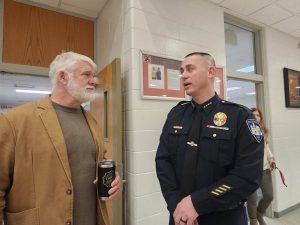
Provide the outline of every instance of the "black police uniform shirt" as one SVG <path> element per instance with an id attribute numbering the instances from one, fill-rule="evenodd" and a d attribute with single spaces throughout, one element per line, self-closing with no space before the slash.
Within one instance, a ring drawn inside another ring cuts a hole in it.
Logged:
<path id="1" fill-rule="evenodd" d="M 243 106 L 237 104 L 222 100 L 216 94 L 213 98 L 203 104 L 199 105 L 193 101 L 181 102 L 170 111 L 162 131 L 158 148 L 156 155 L 156 169 L 162 192 L 167 204 L 171 216 L 183 197 L 181 193 L 180 187 L 186 185 L 181 183 L 186 147 L 191 144 L 191 140 L 187 140 L 189 132 L 193 123 L 194 114 L 198 112 L 202 113 L 202 117 L 201 132 L 197 149 L 197 165 L 195 173 L 195 189 L 190 193 L 193 205 L 200 216 L 209 213 L 228 210 L 233 208 L 243 201 L 259 187 L 259 183 L 262 175 L 264 142 L 262 133 L 258 124 L 249 109 Z"/>

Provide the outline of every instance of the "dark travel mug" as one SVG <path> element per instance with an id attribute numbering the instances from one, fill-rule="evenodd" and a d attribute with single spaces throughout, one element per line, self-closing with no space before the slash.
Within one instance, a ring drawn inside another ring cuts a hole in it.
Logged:
<path id="1" fill-rule="evenodd" d="M 98 194 L 102 201 L 103 200 L 107 200 L 109 196 L 108 192 L 111 187 L 111 184 L 112 182 L 115 178 L 115 162 L 112 160 L 103 160 L 99 162 L 98 171 Z"/>

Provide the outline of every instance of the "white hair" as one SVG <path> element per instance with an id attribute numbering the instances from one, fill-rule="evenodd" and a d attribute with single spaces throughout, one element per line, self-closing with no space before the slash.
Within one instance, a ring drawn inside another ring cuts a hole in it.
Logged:
<path id="1" fill-rule="evenodd" d="M 73 52 L 69 51 L 71 52 L 65 52 L 58 55 L 56 57 L 51 63 L 49 69 L 49 77 L 52 84 L 53 85 L 55 85 L 57 81 L 57 74 L 62 71 L 65 72 L 71 73 L 72 72 L 76 69 L 76 65 L 80 62 L 86 62 L 90 64 L 96 72 L 97 66 L 92 59 L 84 55 Z"/>

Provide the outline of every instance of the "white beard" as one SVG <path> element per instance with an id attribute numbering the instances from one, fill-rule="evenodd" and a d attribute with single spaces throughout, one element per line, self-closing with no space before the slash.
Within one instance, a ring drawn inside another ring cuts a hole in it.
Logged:
<path id="1" fill-rule="evenodd" d="M 70 95 L 75 98 L 75 99 L 81 103 L 88 102 L 94 100 L 95 96 L 95 89 L 91 90 L 92 89 L 87 89 L 87 87 L 79 87 L 79 85 L 77 85 L 72 76 L 69 76 L 69 81 L 67 85 L 67 89 Z"/>

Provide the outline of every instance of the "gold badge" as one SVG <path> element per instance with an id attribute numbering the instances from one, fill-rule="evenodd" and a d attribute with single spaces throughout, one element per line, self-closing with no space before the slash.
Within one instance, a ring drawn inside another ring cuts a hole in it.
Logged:
<path id="1" fill-rule="evenodd" d="M 213 121 L 216 126 L 222 126 L 226 123 L 227 119 L 227 115 L 226 114 L 222 112 L 219 112 L 215 114 L 214 117 Z"/>

